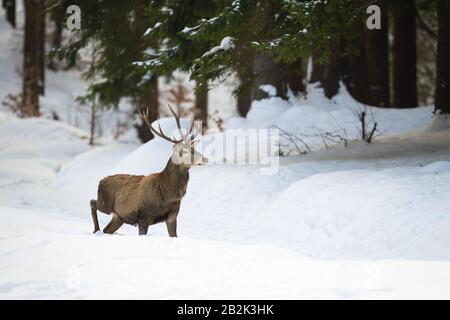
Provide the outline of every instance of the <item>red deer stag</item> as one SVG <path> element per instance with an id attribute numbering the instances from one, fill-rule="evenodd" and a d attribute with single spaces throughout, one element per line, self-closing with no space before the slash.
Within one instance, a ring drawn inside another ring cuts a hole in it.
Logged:
<path id="1" fill-rule="evenodd" d="M 112 216 L 110 223 L 103 229 L 104 233 L 112 234 L 125 223 L 138 226 L 140 235 L 146 235 L 149 226 L 164 221 L 170 237 L 177 237 L 177 218 L 181 201 L 186 192 L 190 168 L 195 165 L 205 165 L 208 159 L 194 149 L 196 134 L 192 133 L 194 125 L 193 120 L 187 133 L 183 133 L 180 123 L 180 115 L 175 113 L 169 105 L 170 111 L 174 116 L 181 139 L 170 138 L 164 134 L 158 121 L 159 132 L 153 128 L 148 118 L 148 109 L 140 114 L 152 133 L 174 144 L 172 150 L 172 154 L 166 166 L 162 172 L 146 176 L 142 175 L 117 174 L 103 178 L 99 183 L 97 200 L 91 200 L 90 204 L 95 233 L 100 230 L 97 215 L 97 210 Z"/>

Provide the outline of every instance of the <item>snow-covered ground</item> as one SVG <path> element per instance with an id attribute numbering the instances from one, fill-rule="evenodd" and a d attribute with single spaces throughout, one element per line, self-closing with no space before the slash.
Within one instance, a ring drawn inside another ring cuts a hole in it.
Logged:
<path id="1" fill-rule="evenodd" d="M 229 118 L 227 128 L 265 128 L 276 126 L 301 137 L 315 152 L 281 158 L 277 175 L 261 175 L 259 166 L 214 164 L 191 170 L 191 177 L 178 219 L 178 239 L 169 238 L 163 224 L 151 226 L 148 236 L 138 237 L 136 228 L 125 225 L 114 235 L 93 234 L 88 200 L 95 198 L 98 179 L 115 172 L 146 174 L 159 171 L 170 156 L 170 145 L 158 139 L 141 146 L 132 139 L 116 141 L 106 132 L 101 146 L 89 147 L 85 118 L 75 120 L 78 108 L 73 99 L 84 87 L 77 72 L 48 73 L 47 96 L 41 100 L 45 116 L 37 119 L 18 119 L 4 107 L 0 111 L 0 299 L 21 298 L 147 298 L 162 299 L 263 298 L 267 299 L 330 298 L 346 299 L 363 298 L 450 298 L 450 132 L 447 119 L 432 119 L 432 107 L 403 110 L 376 109 L 374 115 L 382 134 L 373 144 L 349 141 L 349 146 L 331 145 L 325 150 L 320 133 L 331 132 L 353 139 L 359 136 L 359 124 L 355 114 L 361 109 L 344 90 L 330 102 L 316 88 L 311 87 L 307 99 L 284 101 L 274 98 L 254 103 L 247 118 Z M 20 91 L 20 80 L 14 70 L 20 63 L 16 52 L 20 31 L 12 32 L 0 16 L 0 97 Z M 231 98 L 221 99 L 229 89 L 216 88 L 210 95 L 216 109 L 226 109 L 229 116 Z M 50 109 L 62 115 L 61 121 L 51 120 Z M 100 213 L 100 223 L 103 228 L 110 218 Z"/>

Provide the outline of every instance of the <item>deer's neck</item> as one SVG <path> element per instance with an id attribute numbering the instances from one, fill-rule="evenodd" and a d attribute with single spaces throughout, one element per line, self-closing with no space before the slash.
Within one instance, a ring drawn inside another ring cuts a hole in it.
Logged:
<path id="1" fill-rule="evenodd" d="M 159 175 L 160 180 L 159 182 L 161 194 L 164 199 L 172 200 L 176 201 L 181 199 L 184 195 L 186 191 L 187 185 L 189 178 L 189 167 L 185 167 L 180 165 L 174 164 L 170 157 L 167 163 L 165 168 Z"/>

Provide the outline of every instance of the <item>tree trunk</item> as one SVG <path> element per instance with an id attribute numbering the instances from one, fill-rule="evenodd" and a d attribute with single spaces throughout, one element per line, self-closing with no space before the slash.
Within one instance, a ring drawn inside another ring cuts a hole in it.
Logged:
<path id="1" fill-rule="evenodd" d="M 252 93 L 254 82 L 254 60 L 255 54 L 252 49 L 239 48 L 239 63 L 236 71 L 240 82 L 239 87 L 237 91 L 237 109 L 240 116 L 245 117 L 250 109 L 252 101 Z"/>
<path id="2" fill-rule="evenodd" d="M 341 61 L 342 79 L 350 95 L 357 101 L 363 104 L 368 104 L 368 81 L 367 64 L 365 52 L 365 48 L 362 48 L 358 54 L 356 54 L 344 57 Z"/>
<path id="3" fill-rule="evenodd" d="M 390 92 L 389 87 L 389 56 L 388 33 L 388 9 L 385 3 L 386 1 L 380 0 L 375 2 L 376 5 L 380 6 L 382 15 L 381 20 L 381 29 L 372 29 L 374 30 L 365 29 L 366 41 L 366 47 L 368 78 L 368 103 L 375 106 L 384 107 L 389 106 L 389 96 Z"/>
<path id="4" fill-rule="evenodd" d="M 416 41 L 416 28 L 415 5 L 415 0 L 402 1 L 400 9 L 394 16 L 393 21 L 393 33 L 394 37 L 393 48 L 393 107 L 414 107 L 418 105 L 417 82 L 417 64 Z"/>
<path id="5" fill-rule="evenodd" d="M 144 109 L 148 108 L 149 112 L 149 118 L 150 122 L 157 120 L 159 111 L 159 102 L 158 81 L 158 77 L 153 77 L 149 82 L 138 101 L 136 113 L 138 113 L 138 110 Z M 154 138 L 153 134 L 146 125 L 144 121 L 141 121 L 140 124 L 135 125 L 138 135 L 139 139 L 144 143 Z"/>
<path id="6" fill-rule="evenodd" d="M 11 25 L 14 29 L 16 26 L 16 1 L 14 0 L 4 0 L 3 3 L 3 5 L 6 10 L 6 16 L 7 20 Z"/>
<path id="7" fill-rule="evenodd" d="M 241 77 L 239 77 L 241 85 L 240 86 L 238 90 L 237 97 L 237 109 L 240 116 L 245 117 L 249 111 L 251 106 L 252 100 L 252 83 L 247 83 L 243 84 L 245 80 L 244 79 L 243 81 Z"/>
<path id="8" fill-rule="evenodd" d="M 260 86 L 265 85 L 272 85 L 275 89 L 275 96 L 285 99 L 287 98 L 287 89 L 286 78 L 282 66 L 274 61 L 274 60 L 267 55 L 263 53 L 257 53 L 255 57 L 254 63 L 255 81 L 254 81 L 252 97 L 255 100 L 264 99 L 269 95 L 265 91 L 261 90 Z"/>
<path id="9" fill-rule="evenodd" d="M 97 114 L 96 99 L 94 96 L 94 98 L 91 102 L 90 128 L 90 132 L 89 145 L 93 146 L 95 142 L 95 133 L 97 118 Z"/>
<path id="10" fill-rule="evenodd" d="M 46 16 L 45 7 L 45 0 L 38 0 L 38 10 L 36 14 L 37 16 L 37 49 L 38 69 L 39 89 L 39 93 L 44 96 L 45 92 L 45 20 Z"/>
<path id="11" fill-rule="evenodd" d="M 339 61 L 337 57 L 332 57 L 330 62 L 323 64 L 315 62 L 313 57 L 313 67 L 310 82 L 311 83 L 319 82 L 324 91 L 325 97 L 331 98 L 337 94 L 339 89 L 340 74 L 341 74 Z"/>
<path id="12" fill-rule="evenodd" d="M 286 70 L 287 84 L 292 93 L 296 96 L 300 94 L 305 92 L 306 88 L 304 82 L 304 74 L 303 70 L 302 61 L 298 60 L 286 66 Z"/>
<path id="13" fill-rule="evenodd" d="M 195 91 L 195 107 L 198 112 L 199 117 L 197 119 L 202 121 L 202 126 L 203 130 L 207 129 L 208 125 L 208 89 L 206 84 L 197 84 L 197 87 Z"/>
<path id="14" fill-rule="evenodd" d="M 438 26 L 438 38 L 437 61 L 436 91 L 435 92 L 435 111 L 440 110 L 441 113 L 450 114 L 450 0 L 437 0 Z"/>
<path id="15" fill-rule="evenodd" d="M 39 116 L 39 74 L 38 51 L 39 44 L 38 43 L 39 15 L 39 9 L 43 0 L 29 0 L 25 2 L 25 21 L 24 44 L 24 54 L 23 77 L 22 108 L 21 112 L 23 116 L 30 117 L 35 116 Z"/>
<path id="16" fill-rule="evenodd" d="M 351 96 L 360 103 L 368 104 L 368 76 L 367 59 L 365 43 L 363 40 L 365 39 L 365 29 L 366 27 L 364 23 L 355 24 L 355 28 L 354 32 L 360 36 L 360 40 L 358 45 L 357 52 L 342 57 L 340 61 L 341 67 L 342 80 Z M 345 43 L 342 44 L 345 48 Z"/>

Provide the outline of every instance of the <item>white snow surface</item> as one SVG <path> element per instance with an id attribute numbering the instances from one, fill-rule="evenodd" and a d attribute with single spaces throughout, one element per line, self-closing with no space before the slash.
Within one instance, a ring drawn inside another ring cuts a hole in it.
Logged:
<path id="1" fill-rule="evenodd" d="M 254 102 L 247 118 L 230 118 L 226 124 L 227 128 L 269 128 L 275 126 L 286 131 L 304 135 L 304 140 L 316 150 L 304 156 L 282 157 L 277 175 L 263 177 L 257 165 L 210 165 L 191 169 L 189 185 L 178 216 L 178 239 L 169 238 L 163 224 L 151 226 L 148 236 L 138 236 L 136 227 L 125 225 L 114 235 L 94 234 L 88 200 L 95 198 L 98 180 L 112 173 L 148 174 L 162 170 L 170 155 L 171 145 L 157 138 L 143 145 L 110 137 L 102 140 L 102 146 L 89 147 L 87 130 L 64 117 L 58 122 L 47 117 L 20 120 L 3 107 L 0 114 L 0 299 L 120 299 L 125 298 L 150 299 L 304 299 L 347 299 L 450 298 L 450 119 L 437 115 L 432 121 L 432 107 L 409 109 L 374 109 L 374 116 L 382 133 L 372 145 L 352 140 L 359 136 L 359 125 L 355 113 L 362 108 L 343 90 L 330 102 L 316 87 L 310 86 L 307 98 L 283 100 L 274 97 Z M 76 103 L 61 90 L 80 90 L 83 86 L 76 72 L 52 74 L 58 82 L 49 81 L 43 110 L 49 110 L 49 101 L 58 114 L 65 115 Z M 14 71 L 17 56 L 8 48 L 0 51 L 0 96 L 20 91 L 20 80 Z M 321 131 L 342 133 L 343 127 L 350 141 L 347 147 L 336 143 L 325 148 L 316 134 Z M 0 46 L 11 48 L 11 32 L 0 18 Z M 163 130 L 170 132 L 173 126 L 168 119 L 162 119 Z M 108 224 L 109 217 L 99 212 L 101 228 Z M 221 101 L 213 91 L 212 101 Z"/>

